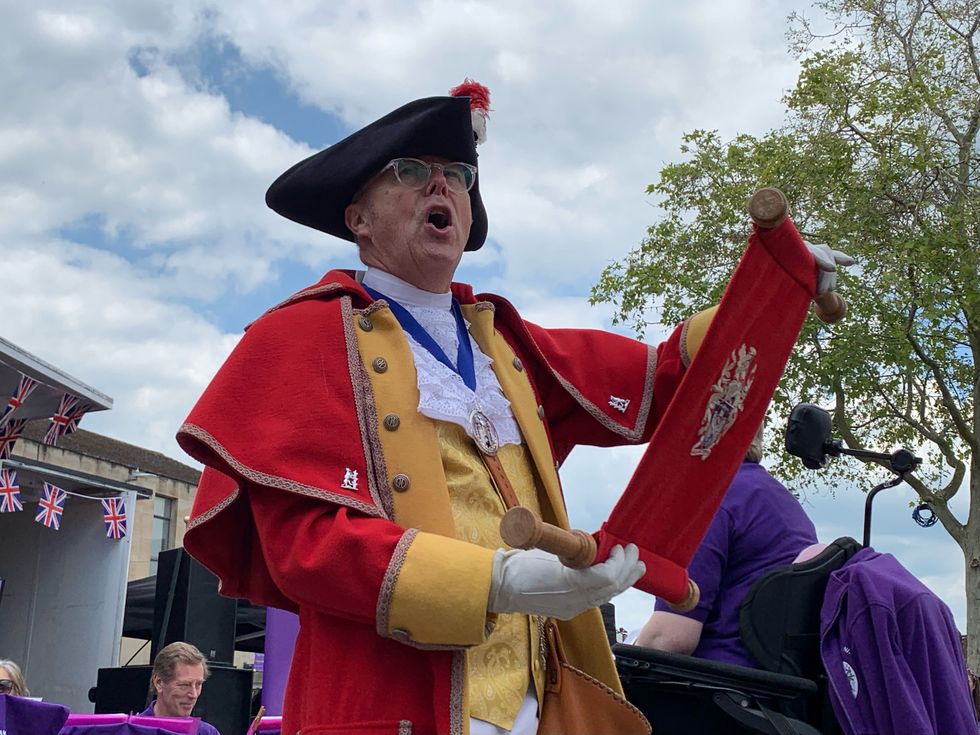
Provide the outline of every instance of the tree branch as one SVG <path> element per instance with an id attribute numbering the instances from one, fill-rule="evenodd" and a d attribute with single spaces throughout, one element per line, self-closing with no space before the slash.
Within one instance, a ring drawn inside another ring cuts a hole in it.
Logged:
<path id="1" fill-rule="evenodd" d="M 943 122 L 947 130 L 953 137 L 959 146 L 963 145 L 964 137 L 946 111 L 940 108 L 929 93 L 927 85 L 921 83 L 917 68 L 918 64 L 910 41 L 915 29 L 923 14 L 923 9 L 920 5 L 911 21 L 907 32 L 903 34 L 895 24 L 886 22 L 882 17 L 882 25 L 898 42 L 902 51 L 908 76 L 910 82 L 917 85 L 927 106 L 932 113 Z"/>
<path id="2" fill-rule="evenodd" d="M 918 434 L 936 446 L 942 455 L 947 465 L 954 471 L 950 480 L 941 491 L 929 491 L 935 496 L 947 501 L 953 497 L 959 489 L 966 471 L 965 463 L 958 456 L 953 445 L 947 441 L 944 434 L 933 429 L 910 412 L 903 414 L 884 391 L 878 391 L 881 397 L 895 413 L 896 417 L 900 419 L 915 430 Z"/>
<path id="3" fill-rule="evenodd" d="M 906 330 L 906 337 L 916 354 L 929 369 L 942 395 L 942 403 L 949 412 L 955 426 L 961 437 L 970 447 L 973 452 L 980 450 L 980 442 L 965 420 L 947 384 L 941 369 L 934 359 L 926 353 L 912 331 L 912 326 L 914 318 L 914 309 L 910 311 L 909 320 Z"/>
<path id="4" fill-rule="evenodd" d="M 921 500 L 928 502 L 945 529 L 954 540 L 962 547 L 967 527 L 956 518 L 949 509 L 947 501 L 932 491 L 918 478 L 911 474 L 905 476 L 904 480 L 915 490 Z"/>

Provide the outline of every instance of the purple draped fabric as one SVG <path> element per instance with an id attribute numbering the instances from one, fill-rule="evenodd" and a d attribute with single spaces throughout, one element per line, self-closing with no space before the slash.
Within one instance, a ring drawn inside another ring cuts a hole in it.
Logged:
<path id="1" fill-rule="evenodd" d="M 262 703 L 268 715 L 282 715 L 284 695 L 296 638 L 299 630 L 299 617 L 293 613 L 268 606 L 266 622 L 264 659 L 263 666 Z"/>
<path id="2" fill-rule="evenodd" d="M 173 735 L 173 731 L 160 728 L 126 723 L 116 723 L 118 724 L 84 725 L 68 725 L 60 730 L 59 735 Z"/>
<path id="3" fill-rule="evenodd" d="M 64 706 L 6 694 L 1 694 L 0 699 L 0 730 L 5 731 L 6 735 L 57 735 L 68 718 L 69 710 Z"/>
<path id="4" fill-rule="evenodd" d="M 70 713 L 64 726 L 99 725 L 109 725 L 129 722 L 129 715 L 121 713 L 115 714 L 98 714 Z"/>
<path id="5" fill-rule="evenodd" d="M 868 547 L 855 554 L 841 569 L 831 574 L 821 610 L 821 655 L 827 672 L 832 706 L 845 735 L 978 735 L 978 725 L 968 687 L 966 668 L 960 645 L 960 637 L 948 607 L 889 554 L 881 554 Z"/>

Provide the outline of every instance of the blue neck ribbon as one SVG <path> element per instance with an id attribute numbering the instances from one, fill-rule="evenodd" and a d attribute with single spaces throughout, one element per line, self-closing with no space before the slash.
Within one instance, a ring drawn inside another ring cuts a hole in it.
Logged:
<path id="1" fill-rule="evenodd" d="M 420 345 L 441 363 L 460 376 L 467 387 L 472 391 L 476 390 L 475 368 L 472 348 L 457 298 L 452 298 L 452 312 L 456 321 L 458 341 L 457 358 L 455 365 L 444 351 L 408 310 L 394 299 L 362 284 L 362 286 L 375 300 L 384 299 L 388 304 L 401 327 Z"/>

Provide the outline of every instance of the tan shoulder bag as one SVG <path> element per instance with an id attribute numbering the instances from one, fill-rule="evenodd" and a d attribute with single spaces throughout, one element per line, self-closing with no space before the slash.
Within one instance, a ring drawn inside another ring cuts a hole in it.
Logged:
<path id="1" fill-rule="evenodd" d="M 555 623 L 549 619 L 544 626 L 548 650 L 545 690 L 537 735 L 651 735 L 651 725 L 640 711 L 612 689 L 593 677 L 568 664 Z"/>

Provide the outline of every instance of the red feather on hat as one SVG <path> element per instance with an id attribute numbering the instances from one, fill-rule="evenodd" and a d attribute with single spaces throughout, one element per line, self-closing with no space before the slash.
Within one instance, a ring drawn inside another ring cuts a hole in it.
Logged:
<path id="1" fill-rule="evenodd" d="M 450 95 L 456 97 L 469 97 L 471 110 L 473 129 L 477 144 L 483 143 L 486 139 L 486 123 L 490 110 L 490 93 L 487 87 L 467 77 L 463 83 L 450 90 Z"/>

